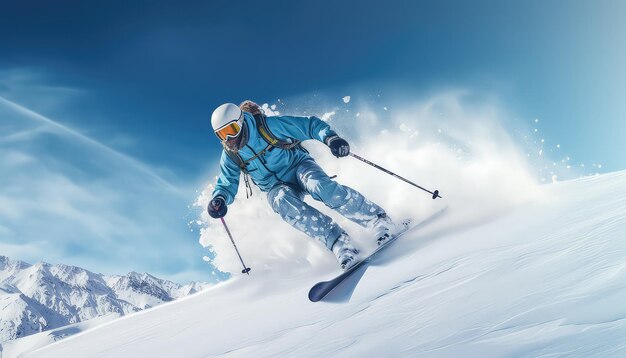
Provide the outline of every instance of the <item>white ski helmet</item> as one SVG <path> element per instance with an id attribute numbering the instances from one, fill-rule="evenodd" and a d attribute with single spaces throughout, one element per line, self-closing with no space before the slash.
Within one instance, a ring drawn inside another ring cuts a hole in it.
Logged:
<path id="1" fill-rule="evenodd" d="M 243 127 L 244 117 L 243 112 L 237 105 L 230 103 L 225 103 L 216 108 L 213 112 L 211 118 L 211 124 L 216 135 L 223 142 L 236 137 L 241 133 Z"/>

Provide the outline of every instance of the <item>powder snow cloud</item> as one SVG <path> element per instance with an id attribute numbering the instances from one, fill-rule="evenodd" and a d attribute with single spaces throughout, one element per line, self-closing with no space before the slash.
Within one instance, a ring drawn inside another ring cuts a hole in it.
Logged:
<path id="1" fill-rule="evenodd" d="M 540 194 L 535 173 L 521 145 L 504 125 L 509 114 L 488 98 L 477 102 L 468 100 L 476 95 L 466 90 L 450 90 L 432 94 L 424 98 L 404 99 L 384 103 L 364 96 L 352 95 L 351 100 L 332 103 L 320 99 L 312 106 L 306 106 L 307 98 L 299 98 L 279 102 L 278 110 L 283 114 L 318 115 L 334 113 L 324 118 L 337 132 L 350 141 L 352 151 L 427 188 L 439 189 L 444 199 L 432 200 L 429 195 L 414 188 L 352 158 L 334 158 L 323 144 L 313 141 L 304 142 L 306 147 L 330 176 L 337 175 L 337 181 L 355 188 L 385 208 L 393 219 L 412 218 L 418 221 L 443 206 L 449 206 L 447 230 L 458 230 L 476 225 Z M 335 258 L 325 248 L 283 222 L 269 207 L 264 194 L 255 189 L 254 195 L 249 199 L 240 194 L 229 209 L 226 219 L 248 266 L 259 272 L 336 267 Z M 207 259 L 223 271 L 237 273 L 241 270 L 236 254 L 219 221 L 212 219 L 203 211 L 200 221 L 204 223 L 199 242 L 210 249 L 211 253 Z M 372 246 L 371 234 L 308 197 L 307 202 L 333 217 L 364 247 Z M 195 204 L 205 208 L 213 189 L 212 182 L 202 192 Z"/>

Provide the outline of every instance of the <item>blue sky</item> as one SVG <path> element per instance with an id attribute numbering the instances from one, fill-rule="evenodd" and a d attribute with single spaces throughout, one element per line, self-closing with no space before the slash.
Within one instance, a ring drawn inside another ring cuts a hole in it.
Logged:
<path id="1" fill-rule="evenodd" d="M 212 171 L 219 144 L 210 132 L 208 118 L 213 108 L 226 101 L 237 102 L 248 97 L 264 103 L 314 93 L 342 96 L 356 90 L 362 93 L 392 93 L 398 89 L 418 95 L 444 87 L 462 87 L 495 95 L 521 122 L 540 117 L 544 136 L 558 140 L 577 161 L 602 163 L 602 172 L 626 169 L 626 83 L 625 2 L 617 1 L 393 1 L 242 2 L 220 1 L 201 2 L 129 1 L 120 2 L 6 2 L 0 16 L 0 97 L 52 120 L 134 160 L 184 193 L 170 213 L 178 220 L 188 215 L 186 207 Z M 164 268 L 138 256 L 135 268 L 120 258 L 120 270 L 153 270 L 171 276 L 202 278 L 202 250 L 197 243 L 197 235 L 182 229 L 181 250 L 194 254 Z M 70 249 L 47 259 L 69 260 L 85 264 L 93 253 L 74 260 Z M 53 154 L 61 158 L 73 155 L 61 146 Z"/>

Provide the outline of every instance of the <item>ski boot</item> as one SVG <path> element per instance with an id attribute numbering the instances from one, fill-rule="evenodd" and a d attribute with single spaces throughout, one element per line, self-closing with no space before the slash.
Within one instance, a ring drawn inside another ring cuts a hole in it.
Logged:
<path id="1" fill-rule="evenodd" d="M 350 238 L 347 233 L 343 232 L 332 247 L 332 251 L 336 256 L 343 270 L 347 270 L 353 266 L 360 261 L 359 250 L 353 246 Z"/>
<path id="2" fill-rule="evenodd" d="M 398 229 L 396 224 L 384 213 L 380 213 L 377 218 L 373 225 L 373 229 L 377 240 L 377 244 L 380 246 L 386 243 L 391 237 L 397 233 Z"/>

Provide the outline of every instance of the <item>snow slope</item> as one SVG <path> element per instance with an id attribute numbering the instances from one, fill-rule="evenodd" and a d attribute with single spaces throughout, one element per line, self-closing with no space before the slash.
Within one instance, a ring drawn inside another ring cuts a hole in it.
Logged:
<path id="1" fill-rule="evenodd" d="M 78 333 L 110 321 L 121 316 L 116 313 L 112 313 L 107 315 L 95 318 L 85 321 L 65 326 L 34 334 L 4 343 L 0 352 L 0 357 L 5 358 L 19 357 L 19 355 L 45 346 Z"/>
<path id="2" fill-rule="evenodd" d="M 538 191 L 541 195 L 506 210 L 488 220 L 451 224 L 460 210 L 452 204 L 446 212 L 396 243 L 366 272 L 350 297 L 334 297 L 338 302 L 310 303 L 307 298 L 308 289 L 316 282 L 331 276 L 338 270 L 331 265 L 297 268 L 287 271 L 253 270 L 250 276 L 238 276 L 198 294 L 127 316 L 31 353 L 26 357 L 156 357 L 243 356 L 266 357 L 279 355 L 304 357 L 325 356 L 564 356 L 605 357 L 626 356 L 626 176 L 626 171 L 542 186 Z M 426 219 L 426 211 L 418 213 Z"/>
<path id="3" fill-rule="evenodd" d="M 78 267 L 61 264 L 53 265 L 43 262 L 32 265 L 0 255 L 0 352 L 5 342 L 40 332 L 114 313 L 118 316 L 148 308 L 197 292 L 208 286 L 206 283 L 194 282 L 184 285 L 157 278 L 146 273 L 142 274 L 132 272 L 122 276 L 108 276 L 92 272 Z M 65 330 L 65 336 L 78 330 Z"/>

